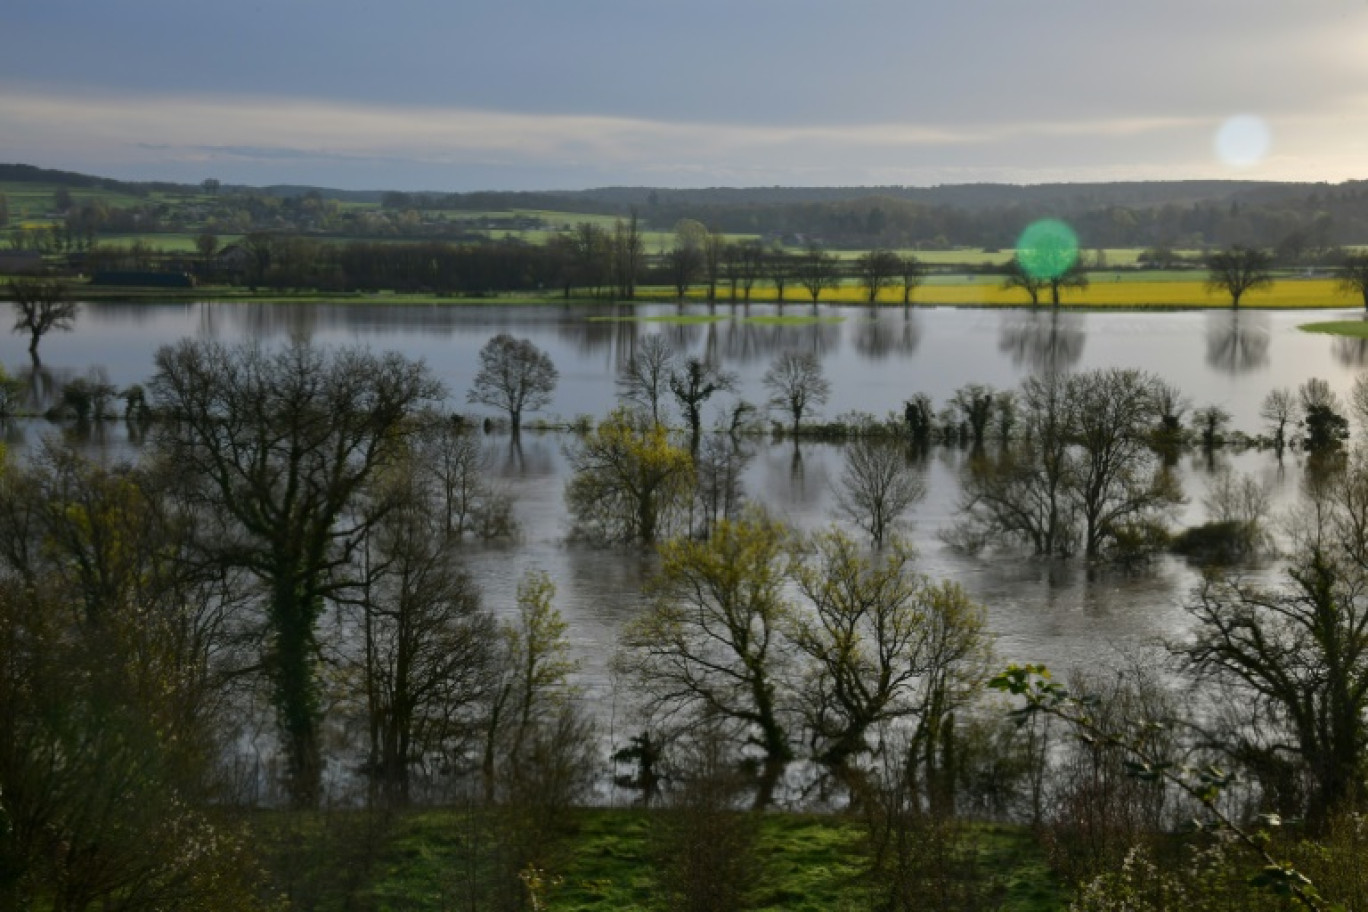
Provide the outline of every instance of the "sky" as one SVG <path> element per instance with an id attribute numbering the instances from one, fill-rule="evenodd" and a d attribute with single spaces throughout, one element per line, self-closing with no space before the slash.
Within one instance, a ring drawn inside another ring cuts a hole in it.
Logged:
<path id="1" fill-rule="evenodd" d="M 1368 178 L 1368 0 L 472 0 L 5 0 L 0 6 L 0 160 L 123 178 L 438 191 L 573 189 L 616 185 L 678 187 L 913 185 L 1217 178 L 1326 181 Z"/>

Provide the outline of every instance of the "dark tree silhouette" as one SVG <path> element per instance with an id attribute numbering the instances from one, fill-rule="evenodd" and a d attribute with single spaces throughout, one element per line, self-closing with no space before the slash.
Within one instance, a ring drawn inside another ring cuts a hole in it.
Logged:
<path id="1" fill-rule="evenodd" d="M 466 397 L 468 401 L 503 410 L 508 414 L 513 435 L 519 435 L 522 414 L 526 411 L 534 411 L 549 405 L 559 374 L 549 357 L 528 339 L 515 339 L 507 334 L 499 334 L 492 338 L 479 352 L 481 366 Z"/>
<path id="2" fill-rule="evenodd" d="M 9 289 L 16 315 L 13 332 L 27 332 L 30 337 L 29 352 L 35 368 L 41 365 L 38 349 L 42 336 L 52 330 L 67 331 L 73 329 L 79 306 L 76 302 L 68 300 L 65 286 L 60 282 L 41 279 L 10 280 Z"/>
<path id="3" fill-rule="evenodd" d="M 1244 292 L 1272 286 L 1273 282 L 1270 270 L 1273 262 L 1272 255 L 1264 250 L 1236 245 L 1208 257 L 1208 288 L 1212 291 L 1225 291 L 1230 295 L 1232 308 L 1238 308 Z"/>
<path id="4" fill-rule="evenodd" d="M 152 398 L 168 419 L 158 425 L 157 448 L 191 502 L 202 505 L 203 522 L 221 527 L 206 536 L 221 543 L 218 558 L 253 574 L 266 586 L 266 633 L 262 666 L 271 683 L 287 764 L 287 788 L 294 804 L 315 805 L 320 797 L 323 694 L 317 671 L 319 660 L 316 630 L 326 599 L 348 583 L 344 569 L 358 542 L 384 512 L 358 510 L 357 498 L 366 483 L 398 460 L 418 426 L 412 414 L 441 397 L 441 388 L 422 365 L 392 353 L 378 357 L 354 348 L 328 353 L 300 340 L 274 352 L 252 345 L 230 349 L 212 340 L 188 340 L 158 350 Z"/>

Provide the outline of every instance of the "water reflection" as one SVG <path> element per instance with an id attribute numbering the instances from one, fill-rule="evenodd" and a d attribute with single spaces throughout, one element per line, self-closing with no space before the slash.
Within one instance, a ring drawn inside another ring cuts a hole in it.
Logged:
<path id="1" fill-rule="evenodd" d="M 873 360 L 882 360 L 892 355 L 909 356 L 915 352 L 920 341 L 920 327 L 918 319 L 909 312 L 905 316 L 872 309 L 860 317 L 854 317 L 854 349 L 864 356 Z"/>
<path id="2" fill-rule="evenodd" d="M 1233 376 L 1258 370 L 1267 365 L 1270 334 L 1267 314 L 1231 310 L 1227 312 L 1215 312 L 1207 314 L 1207 363 L 1215 369 Z"/>
<path id="3" fill-rule="evenodd" d="M 1340 364 L 1347 368 L 1357 370 L 1368 366 L 1368 338 L 1337 336 L 1332 340 L 1332 355 Z"/>
<path id="4" fill-rule="evenodd" d="M 1368 338 L 1337 335 L 1332 338 L 1332 353 L 1338 362 L 1347 368 L 1356 370 L 1368 366 Z M 1359 314 L 1359 320 L 1368 321 L 1368 314 Z"/>
<path id="5" fill-rule="evenodd" d="M 1015 367 L 1026 367 L 1036 373 L 1048 374 L 1066 372 L 1081 359 L 1085 342 L 1084 319 L 1081 315 L 1062 313 L 1055 307 L 1049 311 L 1011 312 L 1003 314 L 999 350 L 1010 356 Z"/>

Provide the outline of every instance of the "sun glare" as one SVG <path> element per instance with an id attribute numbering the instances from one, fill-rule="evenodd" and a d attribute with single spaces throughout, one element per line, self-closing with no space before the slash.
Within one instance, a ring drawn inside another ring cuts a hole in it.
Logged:
<path id="1" fill-rule="evenodd" d="M 1269 125 L 1263 118 L 1247 114 L 1230 117 L 1221 124 L 1215 136 L 1215 147 L 1216 155 L 1222 163 L 1235 168 L 1247 168 L 1258 164 L 1266 157 L 1271 147 L 1272 135 Z"/>

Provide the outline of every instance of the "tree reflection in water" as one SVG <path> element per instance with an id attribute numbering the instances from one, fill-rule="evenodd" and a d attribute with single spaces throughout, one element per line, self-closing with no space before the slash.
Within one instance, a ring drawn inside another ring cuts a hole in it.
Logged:
<path id="1" fill-rule="evenodd" d="M 1207 364 L 1213 368 L 1234 375 L 1245 373 L 1263 368 L 1267 364 L 1270 333 L 1267 314 L 1233 310 L 1207 314 Z"/>
<path id="2" fill-rule="evenodd" d="M 1061 313 L 1057 308 L 1046 311 L 1016 312 L 1004 314 L 998 350 L 1010 356 L 1015 367 L 1026 366 L 1036 373 L 1049 374 L 1066 372 L 1080 360 L 1085 342 L 1084 319 L 1082 315 Z"/>
<path id="3" fill-rule="evenodd" d="M 1338 362 L 1346 368 L 1359 369 L 1368 366 L 1368 337 L 1356 337 L 1336 335 L 1332 337 L 1332 354 Z M 1368 315 L 1362 315 L 1361 319 L 1368 323 Z"/>
<path id="4" fill-rule="evenodd" d="M 873 360 L 881 360 L 893 354 L 908 356 L 914 353 L 920 342 L 920 322 L 910 312 L 903 315 L 890 314 L 887 310 L 870 309 L 856 319 L 853 344 L 856 350 L 862 355 Z"/>

